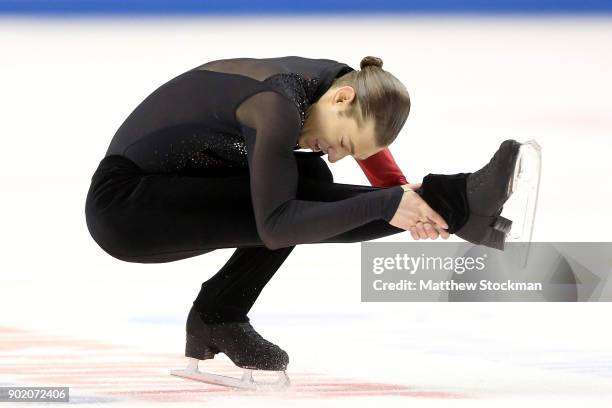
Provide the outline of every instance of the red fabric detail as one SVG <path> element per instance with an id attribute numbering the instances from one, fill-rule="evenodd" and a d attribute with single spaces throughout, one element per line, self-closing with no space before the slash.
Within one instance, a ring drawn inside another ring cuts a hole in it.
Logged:
<path id="1" fill-rule="evenodd" d="M 379 187 L 388 187 L 405 184 L 408 184 L 408 182 L 397 164 L 388 148 L 386 148 L 364 160 L 355 159 L 370 182 L 372 186 Z"/>

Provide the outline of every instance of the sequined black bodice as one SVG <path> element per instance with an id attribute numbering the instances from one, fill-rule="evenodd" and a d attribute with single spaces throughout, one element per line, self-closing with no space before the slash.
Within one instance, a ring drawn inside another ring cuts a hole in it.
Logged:
<path id="1" fill-rule="evenodd" d="M 152 154 L 140 157 L 140 165 L 147 168 L 157 167 L 164 172 L 174 172 L 190 174 L 204 173 L 211 174 L 211 170 L 218 171 L 223 169 L 234 170 L 244 169 L 248 167 L 247 153 L 243 135 L 235 131 L 224 131 L 197 123 L 186 123 L 170 127 L 166 127 L 154 132 L 150 133 L 148 137 L 129 147 L 125 152 L 130 153 L 131 149 L 138 148 L 140 143 L 146 143 Z M 319 78 L 306 79 L 301 75 L 293 73 L 280 73 L 271 76 L 263 81 L 267 88 L 275 91 L 287 97 L 287 102 L 295 104 L 299 111 L 301 120 L 300 127 L 304 126 L 306 111 L 312 102 L 319 83 Z M 301 147 L 296 143 L 294 150 Z"/>
<path id="2" fill-rule="evenodd" d="M 172 149 L 171 153 L 161 158 L 164 168 L 170 171 L 179 171 L 194 170 L 198 168 L 214 169 L 231 168 L 243 168 L 248 166 L 246 147 L 243 136 L 239 134 L 217 132 L 205 129 L 193 129 L 188 137 L 181 140 L 179 144 Z M 307 79 L 296 73 L 280 73 L 267 78 L 263 82 L 286 97 L 295 104 L 299 111 L 301 119 L 300 128 L 304 126 L 306 110 L 313 101 L 319 82 L 319 77 Z M 299 149 L 300 145 L 296 144 L 293 149 Z"/>
<path id="3" fill-rule="evenodd" d="M 304 127 L 305 115 L 307 109 L 313 101 L 318 86 L 320 81 L 318 77 L 307 79 L 298 74 L 292 73 L 280 73 L 267 78 L 264 82 L 289 98 L 297 107 L 301 116 L 301 127 Z"/>
<path id="4" fill-rule="evenodd" d="M 152 161 L 161 167 L 164 172 L 176 172 L 188 174 L 192 174 L 207 170 L 234 169 L 244 168 L 248 166 L 246 149 L 243 136 L 233 133 L 224 133 L 197 125 L 186 125 L 179 128 L 174 128 L 164 133 L 172 133 L 166 136 L 162 134 L 158 137 L 153 136 L 149 139 L 148 144 L 160 143 L 162 145 L 170 143 L 168 151 L 155 149 Z M 169 137 L 173 140 L 168 143 Z"/>

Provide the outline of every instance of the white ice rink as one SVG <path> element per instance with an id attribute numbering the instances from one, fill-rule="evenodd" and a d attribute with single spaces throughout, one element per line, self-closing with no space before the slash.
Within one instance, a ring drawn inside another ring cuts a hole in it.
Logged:
<path id="1" fill-rule="evenodd" d="M 405 83 L 412 97 L 412 111 L 403 131 L 390 149 L 410 182 L 419 182 L 426 174 L 472 171 L 485 164 L 503 139 L 537 140 L 543 149 L 543 173 L 534 237 L 536 241 L 609 241 L 612 162 L 612 19 L 453 17 L 385 18 L 339 16 L 310 18 L 254 18 L 168 20 L 136 18 L 74 20 L 0 19 L 0 187 L 0 385 L 71 386 L 71 401 L 90 405 L 149 406 L 162 402 L 198 406 L 358 406 L 475 407 L 497 405 L 609 406 L 612 401 L 612 336 L 610 303 L 364 303 L 360 301 L 360 244 L 301 245 L 296 248 L 261 295 L 250 315 L 254 328 L 289 352 L 293 390 L 281 395 L 254 395 L 172 377 L 167 372 L 183 366 L 185 317 L 200 285 L 222 266 L 234 250 L 226 249 L 180 261 L 162 264 L 135 264 L 118 261 L 101 250 L 89 236 L 84 219 L 84 203 L 91 176 L 119 125 L 143 98 L 169 79 L 204 62 L 222 58 L 296 55 L 339 60 L 357 68 L 364 55 L 381 56 L 387 69 Z M 349 157 L 330 166 L 337 182 L 369 184 L 355 162 Z M 228 358 L 219 355 L 210 365 L 222 371 L 232 368 Z M 411 241 L 408 231 L 380 241 Z"/>

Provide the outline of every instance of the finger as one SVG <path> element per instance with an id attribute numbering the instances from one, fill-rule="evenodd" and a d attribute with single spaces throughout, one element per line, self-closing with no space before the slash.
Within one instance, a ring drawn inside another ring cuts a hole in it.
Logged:
<path id="1" fill-rule="evenodd" d="M 438 231 L 428 222 L 423 224 L 426 232 L 427 233 L 429 238 L 433 240 L 433 239 L 437 239 L 439 235 Z"/>
<path id="2" fill-rule="evenodd" d="M 443 229 L 439 229 L 437 230 L 439 233 L 441 238 L 446 239 L 450 236 L 450 234 L 447 230 Z"/>
<path id="3" fill-rule="evenodd" d="M 422 184 L 423 183 L 409 183 L 408 185 L 410 189 L 416 190 L 420 188 Z"/>
<path id="4" fill-rule="evenodd" d="M 424 215 L 433 223 L 431 224 L 435 224 L 441 228 L 448 229 L 448 225 L 444 219 L 436 212 L 434 210 L 430 210 Z"/>
<path id="5" fill-rule="evenodd" d="M 421 239 L 426 239 L 428 238 L 428 235 L 425 230 L 422 222 L 418 222 L 416 225 L 417 231 Z"/>
<path id="6" fill-rule="evenodd" d="M 419 240 L 419 236 L 418 234 L 415 226 L 413 226 L 409 229 L 413 239 L 415 240 Z"/>
<path id="7" fill-rule="evenodd" d="M 445 229 L 439 227 L 435 225 L 431 225 L 434 229 L 439 235 L 441 237 L 444 239 L 446 239 L 450 236 L 449 232 Z"/>

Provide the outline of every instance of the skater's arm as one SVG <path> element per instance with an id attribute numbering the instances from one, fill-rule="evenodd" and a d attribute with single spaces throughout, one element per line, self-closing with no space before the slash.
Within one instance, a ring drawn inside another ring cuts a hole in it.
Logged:
<path id="1" fill-rule="evenodd" d="M 355 160 L 365 174 L 372 186 L 381 187 L 409 184 L 401 170 L 395 161 L 388 147 L 379 152 L 363 160 L 355 159 Z"/>
<path id="2" fill-rule="evenodd" d="M 246 144 L 249 166 L 251 194 L 257 230 L 266 247 L 273 249 L 299 244 L 316 242 L 337 235 L 378 219 L 391 220 L 405 191 L 401 186 L 380 189 L 343 200 L 331 202 L 308 201 L 296 199 L 298 180 L 298 169 L 293 149 L 300 132 L 300 116 L 296 106 L 291 103 L 283 96 L 274 92 L 264 91 L 246 99 L 237 111 L 237 119 L 241 123 Z"/>

